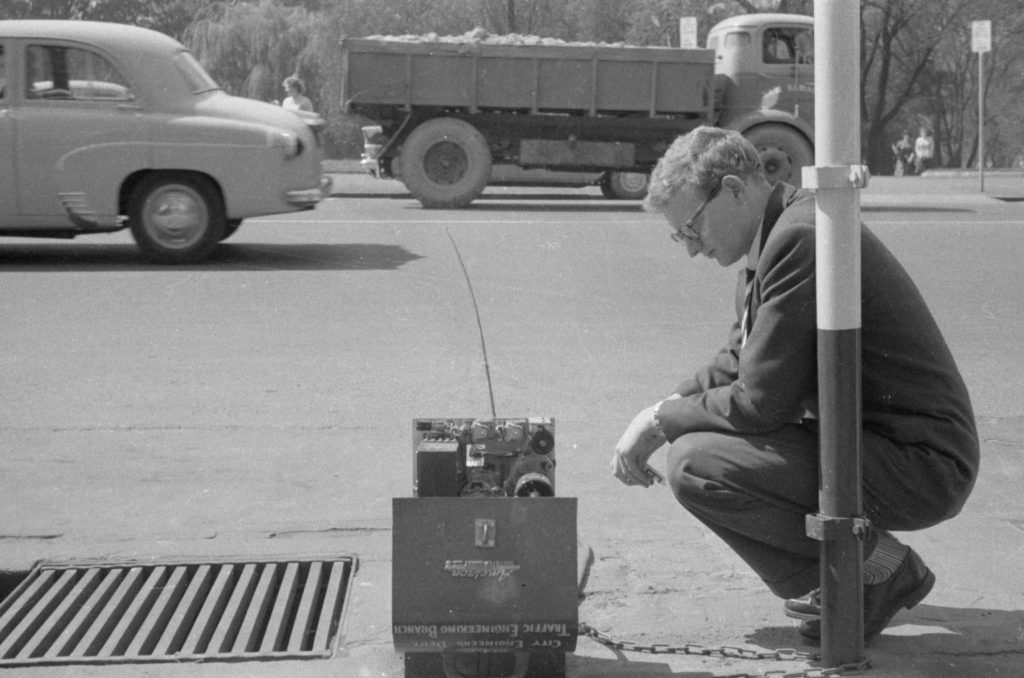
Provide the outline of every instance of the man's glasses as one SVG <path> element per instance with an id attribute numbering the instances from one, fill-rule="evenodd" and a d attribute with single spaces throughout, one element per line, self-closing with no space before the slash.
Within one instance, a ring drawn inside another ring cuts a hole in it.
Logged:
<path id="1" fill-rule="evenodd" d="M 691 218 L 671 233 L 670 237 L 673 241 L 681 243 L 688 241 L 700 241 L 700 234 L 694 227 L 694 223 L 699 219 L 708 204 L 717 196 L 721 189 L 721 183 L 719 183 L 707 196 L 696 209 Z"/>

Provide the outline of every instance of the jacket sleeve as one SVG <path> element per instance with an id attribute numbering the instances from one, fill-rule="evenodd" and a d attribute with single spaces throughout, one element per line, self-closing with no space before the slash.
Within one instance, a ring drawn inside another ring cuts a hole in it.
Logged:
<path id="1" fill-rule="evenodd" d="M 682 397 L 665 401 L 659 409 L 659 420 L 669 442 L 688 432 L 710 430 L 743 433 L 754 433 L 775 430 L 787 423 L 799 420 L 816 399 L 816 347 L 815 266 L 813 224 L 783 227 L 781 222 L 776 228 L 759 260 L 756 273 L 760 295 L 747 342 L 733 353 L 728 349 L 694 377 L 680 385 Z M 731 381 L 724 379 L 734 359 L 736 378 Z M 730 347 L 739 342 L 738 328 L 734 328 Z"/>
<path id="2" fill-rule="evenodd" d="M 714 388 L 731 384 L 737 379 L 740 344 L 740 325 L 737 321 L 729 332 L 728 342 L 712 359 L 708 364 L 704 366 L 692 376 L 685 379 L 677 386 L 674 392 L 683 396 L 687 396 L 707 391 Z"/>

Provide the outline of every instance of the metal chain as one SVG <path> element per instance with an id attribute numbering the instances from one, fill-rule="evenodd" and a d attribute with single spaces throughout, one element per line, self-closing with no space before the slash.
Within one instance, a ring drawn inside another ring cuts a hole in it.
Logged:
<path id="1" fill-rule="evenodd" d="M 679 654 L 736 659 L 788 661 L 818 661 L 821 655 L 788 648 L 781 648 L 773 650 L 756 650 L 735 646 L 704 646 L 693 642 L 675 646 L 667 644 L 650 644 L 646 645 L 626 640 L 617 640 L 582 621 L 579 625 L 579 635 L 591 638 L 605 646 L 626 652 L 657 654 Z M 823 678 L 837 676 L 863 675 L 870 667 L 870 663 L 865 660 L 859 663 L 845 664 L 830 668 L 812 668 L 797 672 L 769 671 L 755 675 L 746 673 L 730 674 L 721 678 Z"/>

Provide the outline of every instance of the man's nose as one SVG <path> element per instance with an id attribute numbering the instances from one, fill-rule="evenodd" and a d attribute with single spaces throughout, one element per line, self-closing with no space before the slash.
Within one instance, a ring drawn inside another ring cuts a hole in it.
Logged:
<path id="1" fill-rule="evenodd" d="M 686 239 L 685 244 L 689 257 L 693 258 L 700 254 L 702 247 L 701 242 L 697 240 L 691 239 Z"/>

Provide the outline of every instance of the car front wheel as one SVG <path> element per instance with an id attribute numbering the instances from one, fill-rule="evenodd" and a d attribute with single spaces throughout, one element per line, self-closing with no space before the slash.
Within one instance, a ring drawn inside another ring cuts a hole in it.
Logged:
<path id="1" fill-rule="evenodd" d="M 129 203 L 129 222 L 132 235 L 144 255 L 157 263 L 192 263 L 204 259 L 225 236 L 227 227 L 222 199 L 216 187 L 203 177 L 181 173 L 165 173 L 148 176 L 133 190 Z"/>

